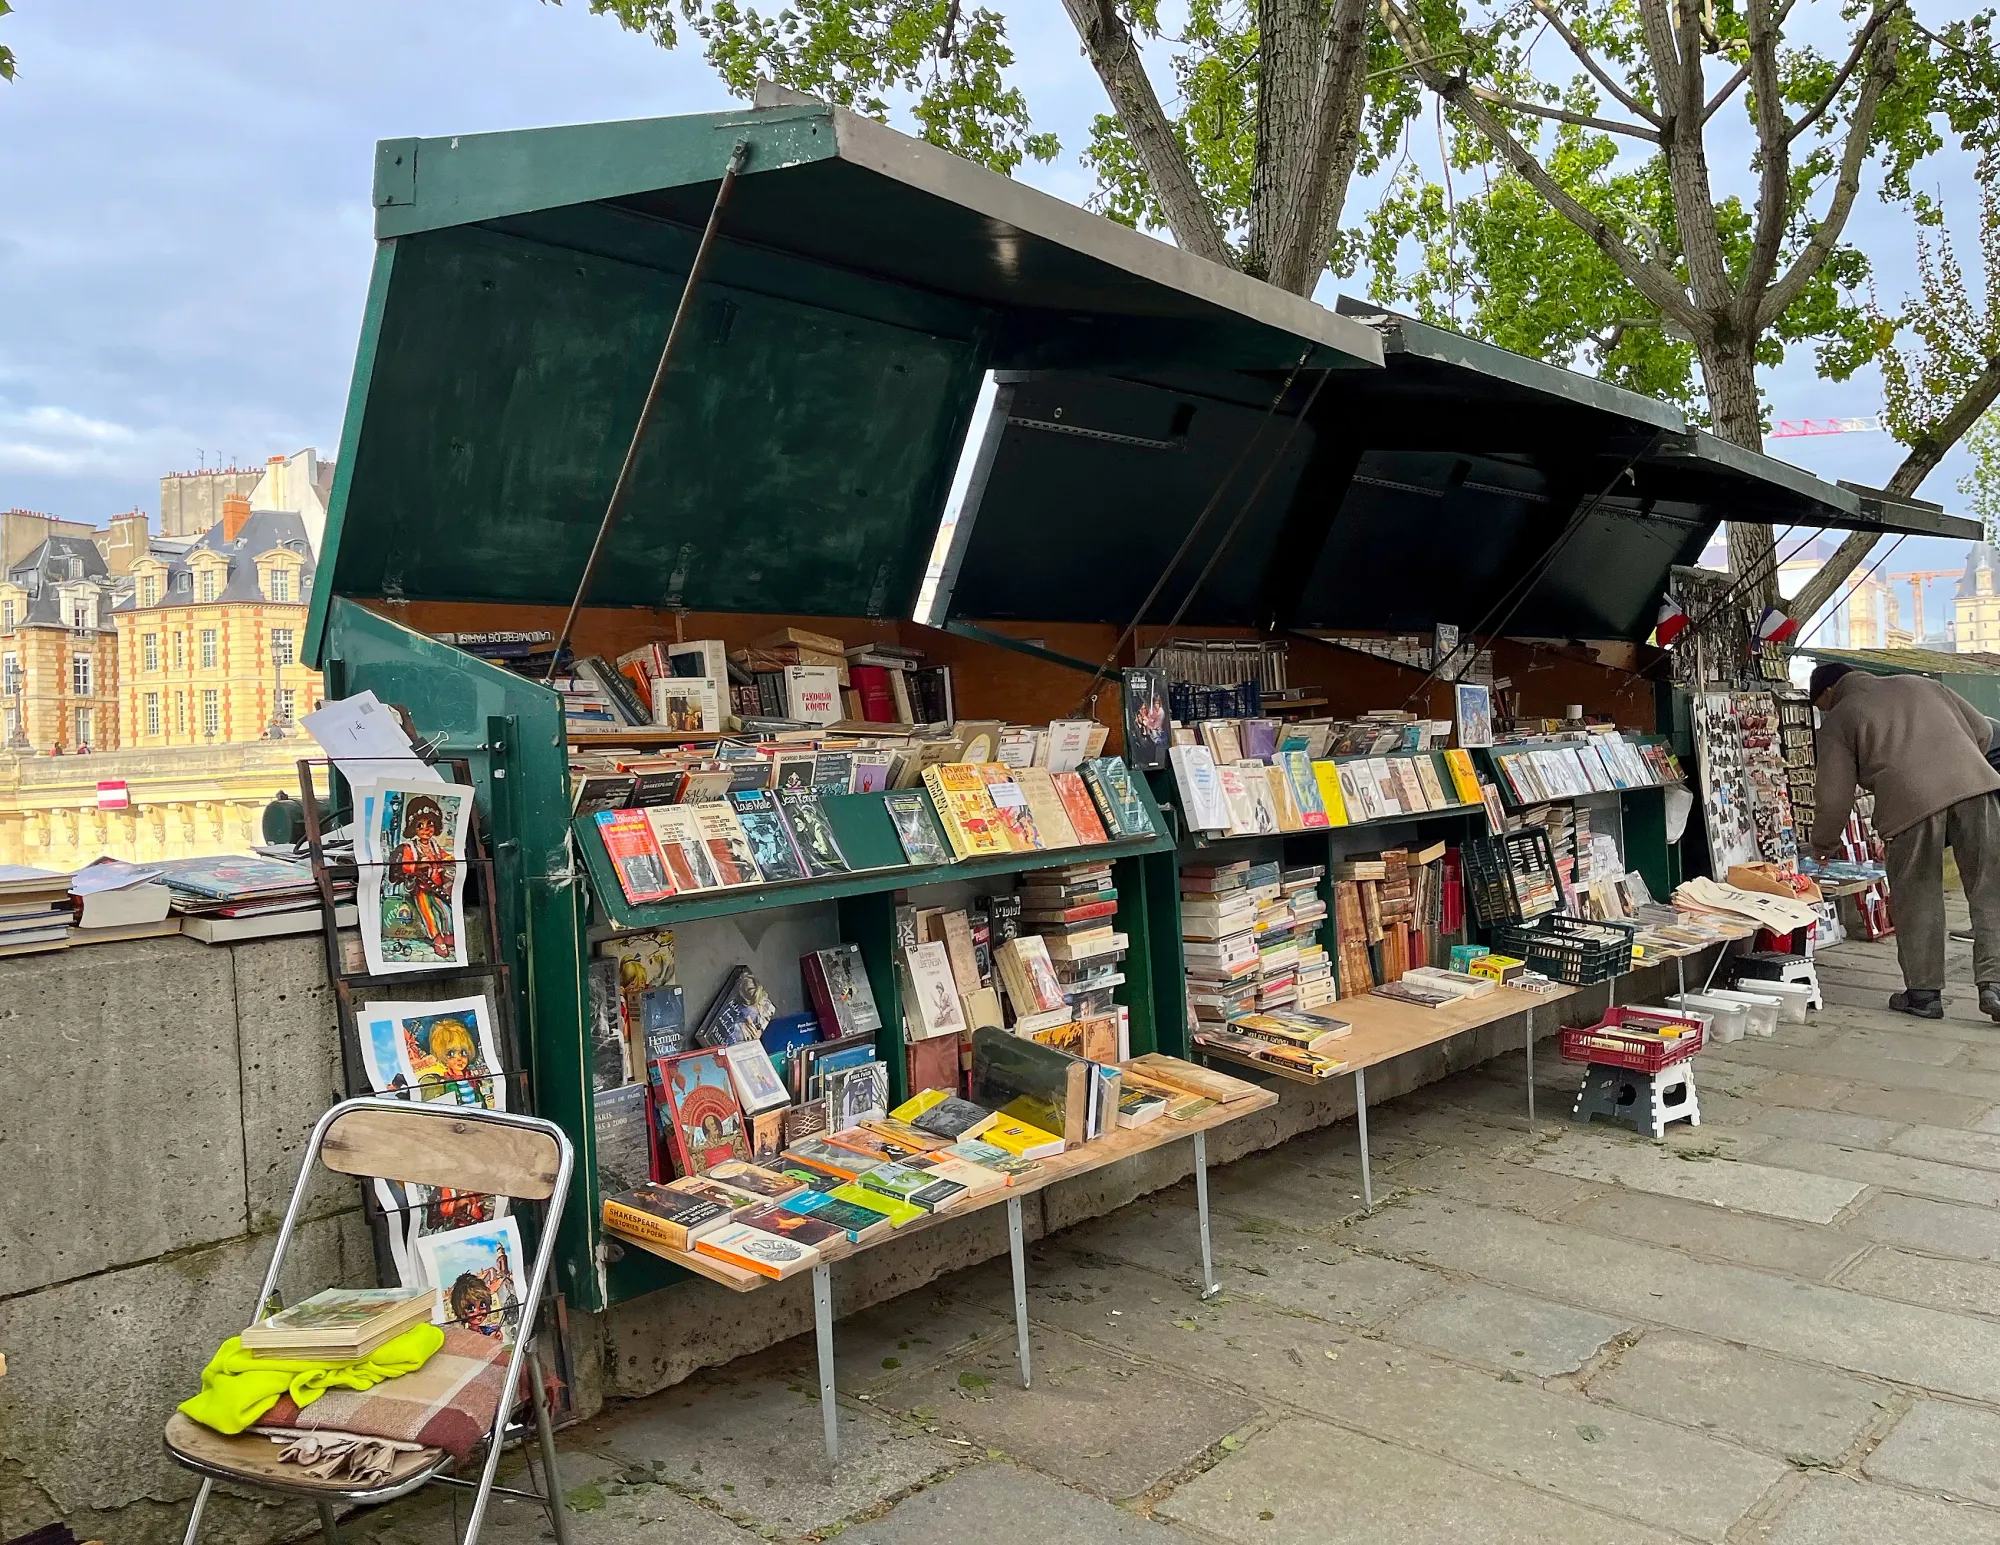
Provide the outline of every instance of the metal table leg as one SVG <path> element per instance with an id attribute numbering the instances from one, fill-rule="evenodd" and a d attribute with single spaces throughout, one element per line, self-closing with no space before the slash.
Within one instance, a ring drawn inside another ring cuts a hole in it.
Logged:
<path id="1" fill-rule="evenodd" d="M 1685 954 L 1676 956 L 1675 960 L 1677 975 L 1678 992 L 1681 996 L 1685 996 L 1686 992 L 1685 965 Z"/>
<path id="2" fill-rule="evenodd" d="M 1360 1159 L 1364 1206 L 1372 1210 L 1372 1182 L 1370 1163 L 1365 1070 L 1358 1068 L 1354 1074 Z"/>
<path id="3" fill-rule="evenodd" d="M 1616 1007 L 1616 987 L 1617 977 L 1613 976 L 1607 983 L 1608 996 L 1607 1001 L 1608 1007 Z"/>
<path id="4" fill-rule="evenodd" d="M 1026 1389 L 1031 1387 L 1030 1347 L 1025 1279 L 1025 1257 L 1021 1203 L 1019 1197 L 1008 1197 L 1007 1206 L 1017 1338 L 1017 1347 L 1022 1387 Z"/>
<path id="5" fill-rule="evenodd" d="M 835 1396 L 835 1385 L 830 1265 L 822 1264 L 813 1268 L 813 1294 L 825 1447 L 830 1462 L 837 1463 L 839 1459 L 838 1413 Z"/>
<path id="6" fill-rule="evenodd" d="M 1220 1286 L 1215 1277 L 1212 1254 L 1205 1146 L 1205 1133 L 1197 1131 L 1193 1136 L 1193 1149 L 1203 1289 L 1202 1299 L 1212 1298 L 1220 1292 Z"/>
<path id="7" fill-rule="evenodd" d="M 1528 1118 L 1531 1129 L 1536 1119 L 1536 1091 L 1534 1069 L 1535 1041 L 1534 1009 L 1531 1004 L 1526 1011 L 1527 1106 Z"/>

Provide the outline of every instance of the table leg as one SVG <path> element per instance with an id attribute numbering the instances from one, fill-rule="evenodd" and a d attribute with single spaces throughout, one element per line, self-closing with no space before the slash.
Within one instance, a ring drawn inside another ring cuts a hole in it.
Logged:
<path id="1" fill-rule="evenodd" d="M 1025 1257 L 1021 1203 L 1019 1197 L 1008 1197 L 1007 1207 L 1017 1338 L 1017 1347 L 1021 1381 L 1024 1390 L 1031 1387 L 1030 1347 L 1025 1279 Z"/>
<path id="2" fill-rule="evenodd" d="M 813 1291 L 821 1402 L 825 1445 L 829 1461 L 837 1464 L 839 1459 L 838 1413 L 835 1396 L 835 1387 L 830 1266 L 822 1263 L 813 1268 Z"/>
<path id="3" fill-rule="evenodd" d="M 1220 1286 L 1215 1277 L 1212 1252 L 1205 1146 L 1205 1133 L 1197 1131 L 1193 1136 L 1193 1151 L 1203 1288 L 1202 1299 L 1212 1298 L 1220 1292 Z"/>
<path id="4" fill-rule="evenodd" d="M 1354 1075 L 1360 1160 L 1364 1206 L 1372 1211 L 1372 1182 L 1370 1163 L 1365 1070 L 1358 1068 Z"/>
<path id="5" fill-rule="evenodd" d="M 1528 1118 L 1531 1130 L 1536 1118 L 1536 1091 L 1534 1069 L 1535 1041 L 1534 1010 L 1532 1004 L 1526 1011 L 1527 1106 Z"/>
<path id="6" fill-rule="evenodd" d="M 1685 968 L 1685 955 L 1677 955 L 1675 961 L 1677 973 L 1677 988 L 1679 995 L 1685 996 L 1686 991 Z"/>
<path id="7" fill-rule="evenodd" d="M 1617 977 L 1613 976 L 1607 983 L 1608 990 L 1607 1007 L 1616 1007 L 1616 987 Z"/>

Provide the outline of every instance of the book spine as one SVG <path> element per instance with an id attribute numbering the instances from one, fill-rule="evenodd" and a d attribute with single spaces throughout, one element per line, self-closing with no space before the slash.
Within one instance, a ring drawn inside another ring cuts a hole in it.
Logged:
<path id="1" fill-rule="evenodd" d="M 653 1215 L 606 1197 L 602 1203 L 604 1227 L 669 1248 L 685 1252 L 690 1249 L 685 1227 L 669 1223 Z"/>

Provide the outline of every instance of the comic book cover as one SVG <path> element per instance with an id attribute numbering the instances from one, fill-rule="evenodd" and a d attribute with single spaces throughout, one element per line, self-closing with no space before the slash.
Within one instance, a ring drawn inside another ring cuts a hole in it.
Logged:
<path id="1" fill-rule="evenodd" d="M 467 786 L 377 781 L 355 791 L 360 812 L 358 904 L 364 955 L 371 972 L 381 974 L 467 965 L 468 959 L 464 928 L 465 847 L 475 791 Z"/>

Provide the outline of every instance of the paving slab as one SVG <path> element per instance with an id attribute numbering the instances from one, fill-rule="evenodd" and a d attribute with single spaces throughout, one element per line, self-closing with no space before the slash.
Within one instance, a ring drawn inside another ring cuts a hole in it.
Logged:
<path id="1" fill-rule="evenodd" d="M 1674 1536 L 1373 1439 L 1301 1419 L 1282 1423 L 1157 1505 L 1156 1513 L 1228 1540 L 1257 1545 L 1323 1545 L 1332 1537 L 1347 1545 L 1588 1545 L 1667 1545 Z"/>
<path id="2" fill-rule="evenodd" d="M 1831 1228 L 1727 1210 L 1713 1204 L 1637 1191 L 1611 1190 L 1585 1201 L 1552 1221 L 1564 1221 L 1594 1232 L 1665 1246 L 1702 1258 L 1825 1279 L 1864 1247 L 1863 1242 Z"/>
<path id="3" fill-rule="evenodd" d="M 1894 1153 L 1969 1168 L 2000 1171 L 2000 1134 L 1969 1130 L 1928 1126 L 1913 1126 L 1882 1146 Z"/>
<path id="4" fill-rule="evenodd" d="M 1735 1043 L 1731 1050 L 1732 1057 L 1782 1071 L 1846 1080 L 1884 1088 L 1931 1091 L 1985 1099 L 1988 1105 L 2000 1100 L 2000 1072 L 1956 1066 L 1940 1067 L 1913 1062 L 1890 1060 L 1874 1054 L 1788 1046 L 1782 1040 L 1758 1038 Z"/>
<path id="5" fill-rule="evenodd" d="M 911 1426 L 844 1405 L 839 1415 L 842 1462 L 830 1468 L 823 1448 L 822 1419 L 816 1389 L 786 1375 L 773 1359 L 761 1356 L 736 1360 L 726 1368 L 699 1375 L 623 1410 L 600 1451 L 619 1461 L 648 1468 L 668 1487 L 702 1500 L 731 1520 L 791 1536 L 819 1530 L 886 1501 L 962 1463 L 967 1453 Z"/>
<path id="6" fill-rule="evenodd" d="M 1698 1080 L 1701 1095 L 1705 1103 L 1711 1091 L 1724 1094 L 1743 1096 L 1755 1093 L 1770 1080 L 1779 1076 L 1774 1070 L 1751 1064 L 1737 1064 L 1705 1059 L 1700 1065 Z"/>
<path id="7" fill-rule="evenodd" d="M 1179 1529 L 1138 1516 L 1091 1494 L 1065 1486 L 1025 1467 L 1003 1463 L 974 1464 L 902 1500 L 884 1516 L 850 1527 L 839 1538 L 848 1545 L 980 1545 L 1000 1537 L 1025 1542 L 1044 1540 L 1070 1545 L 1171 1545 L 1189 1538 Z"/>
<path id="8" fill-rule="evenodd" d="M 1750 1125 L 1757 1131 L 1781 1138 L 1791 1138 L 1842 1146 L 1887 1149 L 1892 1139 L 1909 1129 L 1907 1124 L 1882 1118 L 1838 1111 L 1780 1106 L 1764 1106 L 1751 1120 Z"/>
<path id="9" fill-rule="evenodd" d="M 1051 1305 L 1048 1316 L 1078 1326 L 1081 1333 L 1200 1377 L 1242 1386 L 1260 1397 L 1506 1479 L 1517 1479 L 1587 1506 L 1605 1506 L 1640 1521 L 1717 1541 L 1788 1468 L 1780 1462 L 1665 1423 L 1598 1404 L 1571 1390 L 1546 1387 L 1510 1370 L 1498 1375 L 1368 1336 L 1343 1334 L 1263 1305 L 1238 1302 L 1194 1313 L 1127 1299 L 1121 1303 Z M 1689 1496 L 1688 1476 L 1704 1477 L 1699 1493 Z"/>
<path id="10" fill-rule="evenodd" d="M 1668 1331 L 1652 1331 L 1589 1379 L 1589 1395 L 1632 1411 L 1701 1430 L 1802 1464 L 1833 1465 L 1881 1412 L 1885 1387 L 1839 1373 L 1709 1339 Z"/>
<path id="11" fill-rule="evenodd" d="M 1229 1293 L 1250 1295 L 1288 1305 L 1317 1317 L 1352 1324 L 1373 1324 L 1441 1286 L 1436 1275 L 1406 1265 L 1359 1254 L 1324 1237 L 1217 1212 L 1211 1229 L 1218 1283 Z M 1160 1275 L 1191 1296 L 1200 1293 L 1197 1217 L 1192 1201 L 1168 1203 L 1138 1202 L 1107 1218 L 1066 1231 L 1048 1243 L 1074 1255 L 1126 1263 Z"/>
<path id="12" fill-rule="evenodd" d="M 1534 1167 L 1581 1179 L 1804 1222 L 1830 1223 L 1867 1188 L 1862 1182 L 1700 1153 L 1642 1139 L 1624 1139 L 1582 1133 L 1540 1150 L 1532 1161 Z M 1688 1141 L 1711 1140 L 1696 1128 Z"/>
<path id="13" fill-rule="evenodd" d="M 1469 1362 L 1541 1378 L 1578 1371 L 1618 1336 L 1634 1328 L 1621 1320 L 1472 1283 L 1441 1294 L 1394 1317 L 1381 1330 L 1389 1340 L 1435 1349 Z"/>
<path id="14" fill-rule="evenodd" d="M 1013 1340 L 987 1344 L 934 1369 L 895 1383 L 876 1398 L 884 1407 L 907 1414 L 922 1411 L 946 1433 L 963 1434 L 983 1449 L 995 1449 L 1070 1484 L 1114 1500 L 1135 1496 L 1177 1473 L 1259 1415 L 1261 1405 L 1245 1397 L 1207 1387 L 1047 1326 L 1031 1332 L 1033 1388 L 1021 1389 Z"/>
<path id="15" fill-rule="evenodd" d="M 1761 1545 L 2000 1545 L 2000 1512 L 1919 1496 L 1834 1475 L 1810 1476 L 1802 1493 L 1759 1538 Z"/>
<path id="16" fill-rule="evenodd" d="M 1839 1275 L 1836 1284 L 1853 1290 L 1960 1313 L 2000 1316 L 2000 1266 L 1912 1253 L 1891 1247 L 1879 1247 L 1866 1253 Z"/>
<path id="17" fill-rule="evenodd" d="M 1934 1254 L 1970 1260 L 2000 1262 L 2000 1215 L 1991 1210 L 1883 1192 L 1868 1199 L 1842 1224 L 1843 1230 L 1865 1239 L 1908 1246 Z"/>
<path id="18" fill-rule="evenodd" d="M 1991 1208 L 2000 1206 L 2000 1172 L 1969 1169 L 1953 1164 L 1801 1140 L 1782 1140 L 1759 1156 L 1765 1164 L 1781 1168 L 1793 1168 L 1822 1177 L 1838 1177 L 1897 1191 Z"/>
<path id="19" fill-rule="evenodd" d="M 1795 1357 L 1975 1399 L 2000 1402 L 2000 1325 L 1739 1267 L 1696 1260 L 1671 1250 L 1594 1236 L 1575 1227 L 1549 1224 L 1498 1211 L 1418 1197 L 1383 1210 L 1350 1230 L 1350 1243 L 1472 1274 L 1494 1283 L 1616 1314 L 1626 1314 Z"/>
<path id="20" fill-rule="evenodd" d="M 1915 1091 L 1879 1087 L 1865 1080 L 1836 1079 L 1809 1074 L 1786 1073 L 1774 1077 L 1758 1091 L 1761 1099 L 1769 1103 L 1877 1116 L 1900 1122 L 1948 1126 L 1969 1126 L 1995 1109 L 1994 1100 L 1974 1095 L 1954 1095 L 1933 1090 Z"/>
<path id="21" fill-rule="evenodd" d="M 1399 1189 L 1427 1190 L 1454 1197 L 1510 1208 L 1539 1217 L 1552 1217 L 1603 1191 L 1601 1186 L 1498 1157 L 1462 1154 L 1446 1150 L 1386 1171 L 1376 1177 L 1377 1196 L 1387 1196 Z"/>
<path id="22" fill-rule="evenodd" d="M 1916 1489 L 1937 1492 L 1990 1506 L 2000 1506 L 2000 1413 L 1971 1406 L 1929 1400 L 1917 1402 L 1867 1458 L 1861 1468 L 1871 1478 Z"/>

